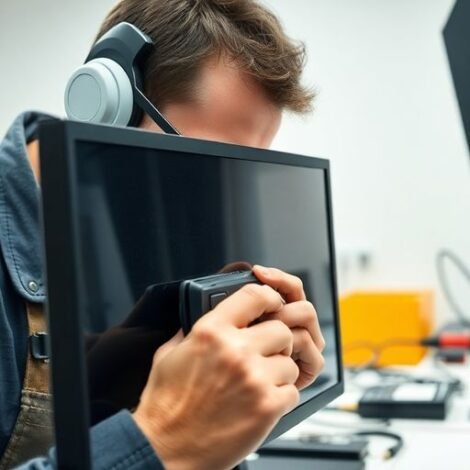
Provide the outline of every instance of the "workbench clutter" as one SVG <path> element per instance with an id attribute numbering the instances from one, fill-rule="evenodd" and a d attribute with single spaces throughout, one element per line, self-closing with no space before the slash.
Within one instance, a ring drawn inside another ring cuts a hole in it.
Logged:
<path id="1" fill-rule="evenodd" d="M 343 296 L 340 300 L 340 309 L 341 331 L 343 350 L 343 358 L 345 367 L 382 367 L 394 365 L 416 365 L 424 358 L 427 349 L 421 345 L 421 341 L 432 333 L 435 323 L 435 312 L 434 295 L 431 290 L 417 290 L 415 291 L 356 291 Z"/>

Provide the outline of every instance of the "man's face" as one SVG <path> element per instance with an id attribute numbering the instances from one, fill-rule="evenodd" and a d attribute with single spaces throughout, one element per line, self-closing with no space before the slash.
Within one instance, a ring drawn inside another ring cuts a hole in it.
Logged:
<path id="1" fill-rule="evenodd" d="M 190 102 L 172 103 L 167 105 L 161 110 L 167 119 L 185 136 L 238 144 L 268 149 L 281 124 L 281 110 L 271 102 L 262 88 L 250 75 L 242 71 L 226 59 L 222 58 L 210 61 L 202 67 L 200 76 L 195 86 L 195 100 Z M 150 130 L 161 132 L 160 128 L 146 115 L 140 127 Z"/>

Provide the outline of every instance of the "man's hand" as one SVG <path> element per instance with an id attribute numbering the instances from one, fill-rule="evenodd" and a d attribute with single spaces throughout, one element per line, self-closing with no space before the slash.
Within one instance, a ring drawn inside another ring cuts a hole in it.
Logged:
<path id="1" fill-rule="evenodd" d="M 181 332 L 158 350 L 154 357 L 151 373 L 134 416 L 137 423 L 152 444 L 168 470 L 203 469 L 230 469 L 262 443 L 282 415 L 294 408 L 299 401 L 299 392 L 295 385 L 299 377 L 299 369 L 292 358 L 295 335 L 283 321 L 274 319 L 249 326 L 263 315 L 275 315 L 284 316 L 285 302 L 281 295 L 270 287 L 251 284 L 240 289 L 199 320 L 185 339 Z"/>
<path id="2" fill-rule="evenodd" d="M 276 268 L 266 268 L 258 265 L 253 267 L 253 273 L 263 283 L 268 285 L 280 293 L 287 304 L 284 308 L 277 312 L 263 315 L 262 320 L 279 319 L 292 330 L 294 338 L 293 352 L 292 356 L 300 370 L 296 385 L 299 391 L 312 383 L 324 365 L 324 359 L 322 355 L 325 345 L 325 341 L 321 333 L 316 311 L 312 304 L 307 301 L 301 280 Z"/>

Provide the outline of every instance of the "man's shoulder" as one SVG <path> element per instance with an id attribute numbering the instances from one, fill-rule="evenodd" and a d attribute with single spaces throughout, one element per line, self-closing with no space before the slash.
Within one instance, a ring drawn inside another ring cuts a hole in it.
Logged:
<path id="1" fill-rule="evenodd" d="M 16 137 L 25 136 L 29 138 L 35 133 L 40 122 L 48 120 L 58 120 L 58 117 L 48 113 L 34 110 L 28 110 L 19 114 L 14 118 L 3 137 L 2 142 L 11 139 L 16 135 Z"/>
<path id="2" fill-rule="evenodd" d="M 59 118 L 49 114 L 37 111 L 25 111 L 18 115 L 11 123 L 2 139 L 0 141 L 0 170 L 3 174 L 10 169 L 14 161 L 19 160 L 26 160 L 26 144 L 33 140 L 37 139 L 37 133 L 39 124 L 44 121 L 53 120 L 58 120 Z M 16 162 L 13 166 L 17 167 Z"/>
<path id="3" fill-rule="evenodd" d="M 38 187 L 27 154 L 27 144 L 37 138 L 38 124 L 45 120 L 58 119 L 49 114 L 35 111 L 26 111 L 15 118 L 0 144 L 0 243 L 3 260 L 13 286 L 19 295 L 26 300 L 32 302 L 43 302 L 45 293 L 44 289 L 41 250 Z"/>

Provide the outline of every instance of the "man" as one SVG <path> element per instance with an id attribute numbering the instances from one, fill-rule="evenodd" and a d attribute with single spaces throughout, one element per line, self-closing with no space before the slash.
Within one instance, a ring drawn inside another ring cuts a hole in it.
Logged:
<path id="1" fill-rule="evenodd" d="M 278 270 L 257 266 L 253 272 L 266 286 L 250 285 L 234 294 L 201 319 L 186 338 L 179 333 L 156 352 L 147 385 L 133 414 L 123 411 L 92 429 L 92 460 L 96 468 L 158 468 L 159 463 L 167 469 L 223 469 L 233 467 L 264 440 L 280 417 L 298 404 L 298 390 L 313 382 L 323 364 L 322 352 L 324 345 L 313 306 L 306 300 L 300 280 Z M 254 0 L 121 0 L 106 18 L 98 37 L 122 20 L 132 23 L 153 38 L 155 49 L 146 60 L 145 87 L 147 96 L 184 135 L 268 148 L 279 127 L 283 110 L 305 113 L 310 107 L 313 94 L 300 85 L 304 50 L 286 37 L 276 18 Z M 27 405 L 22 401 L 20 414 L 18 410 L 27 354 L 25 302 L 44 302 L 41 278 L 36 182 L 40 183 L 38 146 L 34 133 L 41 115 L 28 112 L 15 121 L 0 147 L 0 242 L 2 250 L 0 277 L 0 342 L 2 349 L 0 364 L 0 408 L 1 422 L 0 449 L 14 462 L 28 446 L 26 436 L 34 442 L 35 434 L 22 414 Z M 55 463 L 52 452 L 48 458 L 38 458 L 24 468 L 50 468 Z M 140 127 L 159 132 L 158 126 L 145 116 Z M 252 325 L 260 317 L 265 321 Z M 36 436 L 43 430 L 36 428 Z"/>

